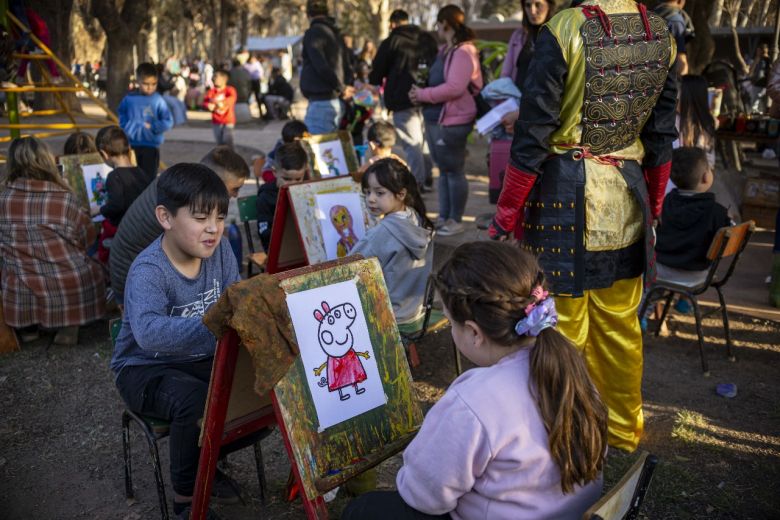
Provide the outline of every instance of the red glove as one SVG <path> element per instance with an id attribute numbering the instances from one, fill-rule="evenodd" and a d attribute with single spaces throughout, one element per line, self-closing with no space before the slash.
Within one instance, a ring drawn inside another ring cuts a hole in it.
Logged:
<path id="1" fill-rule="evenodd" d="M 525 172 L 516 168 L 508 163 L 505 172 L 502 190 L 498 201 L 496 213 L 488 231 L 490 238 L 495 240 L 505 237 L 524 221 L 524 206 L 529 194 L 535 183 L 537 175 Z"/>
<path id="2" fill-rule="evenodd" d="M 671 167 L 671 161 L 658 166 L 643 169 L 645 179 L 648 189 L 650 205 L 650 211 L 653 219 L 657 219 L 661 213 L 667 184 L 669 179 Z"/>

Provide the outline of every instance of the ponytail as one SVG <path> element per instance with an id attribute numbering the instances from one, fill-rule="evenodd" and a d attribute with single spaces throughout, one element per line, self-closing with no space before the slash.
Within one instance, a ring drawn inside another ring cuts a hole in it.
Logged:
<path id="1" fill-rule="evenodd" d="M 576 485 L 583 485 L 596 479 L 603 469 L 605 459 L 607 432 L 607 411 L 590 379 L 582 356 L 566 338 L 552 327 L 540 332 L 530 354 L 530 367 L 533 384 L 532 393 L 535 397 L 547 432 L 550 452 L 561 473 L 561 488 L 564 493 L 570 493 Z"/>

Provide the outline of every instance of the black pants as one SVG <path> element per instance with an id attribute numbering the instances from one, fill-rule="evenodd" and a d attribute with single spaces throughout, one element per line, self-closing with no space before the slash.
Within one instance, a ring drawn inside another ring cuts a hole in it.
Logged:
<path id="1" fill-rule="evenodd" d="M 253 79 L 251 82 L 251 94 L 253 94 L 256 100 L 258 107 L 258 112 L 262 115 L 263 100 L 263 96 L 261 92 L 261 82 L 258 78 L 257 80 Z"/>
<path id="2" fill-rule="evenodd" d="M 131 366 L 124 367 L 117 378 L 116 384 L 120 394 L 130 410 L 137 413 L 170 421 L 170 433 L 169 442 L 171 479 L 175 492 L 184 496 L 192 496 L 194 487 L 200 452 L 198 441 L 200 430 L 198 423 L 204 412 L 213 357 L 199 362 L 161 365 Z M 222 447 L 220 456 L 251 445 L 267 434 L 267 428 Z"/>
<path id="3" fill-rule="evenodd" d="M 442 515 L 430 515 L 416 510 L 406 504 L 400 494 L 396 491 L 375 491 L 361 495 L 350 502 L 344 510 L 341 516 L 341 520 L 359 520 L 363 519 L 382 520 L 438 520 L 447 520 L 451 518 L 449 512 Z"/>
<path id="4" fill-rule="evenodd" d="M 147 179 L 154 179 L 157 175 L 159 169 L 160 159 L 160 153 L 159 148 L 142 146 L 133 147 L 136 157 L 137 166 L 141 168 L 147 175 Z"/>

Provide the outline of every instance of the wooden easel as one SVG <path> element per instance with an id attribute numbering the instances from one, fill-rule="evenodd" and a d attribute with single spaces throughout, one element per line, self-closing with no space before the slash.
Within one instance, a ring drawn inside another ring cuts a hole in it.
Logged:
<path id="1" fill-rule="evenodd" d="M 342 193 L 360 193 L 360 186 L 349 176 L 316 179 L 292 185 L 285 185 L 280 188 L 275 211 L 266 267 L 266 272 L 272 274 L 309 265 L 318 264 L 326 260 L 325 250 L 313 220 L 316 209 L 314 197 L 321 194 Z M 364 207 L 364 220 L 367 228 L 368 224 Z"/>
<path id="2" fill-rule="evenodd" d="M 5 323 L 2 302 L 0 299 L 0 354 L 8 353 L 20 350 L 19 341 L 13 329 Z"/>
<path id="3" fill-rule="evenodd" d="M 306 374 L 300 356 L 276 385 L 270 396 L 273 412 L 266 406 L 259 406 L 265 401 L 252 392 L 241 391 L 241 396 L 235 393 L 234 375 L 247 370 L 248 366 L 237 366 L 241 348 L 238 334 L 230 328 L 220 340 L 216 351 L 210 391 L 206 406 L 200 461 L 193 500 L 192 519 L 203 520 L 206 515 L 220 446 L 275 423 L 279 425 L 296 483 L 300 489 L 308 519 L 328 519 L 327 510 L 322 495 L 402 450 L 414 436 L 422 421 L 422 413 L 412 396 L 411 377 L 380 267 L 376 259 L 362 260 L 358 257 L 349 257 L 276 275 L 286 293 L 292 294 L 317 284 L 327 285 L 355 279 L 361 288 L 361 303 L 364 313 L 371 324 L 371 341 L 377 361 L 381 366 L 383 388 L 387 396 L 387 403 L 326 430 L 319 432 L 313 401 L 306 385 Z M 227 421 L 229 409 L 242 399 L 250 400 L 249 410 L 255 409 L 238 420 Z"/>

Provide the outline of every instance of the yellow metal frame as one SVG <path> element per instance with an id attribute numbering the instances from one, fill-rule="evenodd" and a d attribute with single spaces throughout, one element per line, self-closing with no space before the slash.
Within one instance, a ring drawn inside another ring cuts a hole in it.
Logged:
<path id="1" fill-rule="evenodd" d="M 15 138 L 31 136 L 42 138 L 64 135 L 74 130 L 103 128 L 106 123 L 78 123 L 73 112 L 61 96 L 63 92 L 84 93 L 105 112 L 107 119 L 114 124 L 119 124 L 117 116 L 98 98 L 76 78 L 62 61 L 18 19 L 11 12 L 5 11 L 9 31 L 11 23 L 27 35 L 42 52 L 41 54 L 15 53 L 15 58 L 32 60 L 39 69 L 44 81 L 38 83 L 9 87 L 0 87 L 0 92 L 8 93 L 9 114 L 7 123 L 0 123 L 0 129 L 10 130 L 10 136 L 0 136 L 0 143 L 11 141 Z M 53 92 L 60 108 L 35 111 L 25 114 L 19 114 L 17 94 L 26 92 Z M 56 123 L 19 123 L 19 117 L 49 116 L 64 114 L 70 122 Z M 44 66 L 43 60 L 53 60 L 59 70 L 72 84 L 68 85 L 55 84 Z M 79 116 L 95 121 L 105 121 L 105 119 L 79 113 Z M 50 131 L 26 134 L 21 134 L 21 130 L 35 130 L 37 129 Z M 0 162 L 5 161 L 5 157 L 0 154 Z"/>

